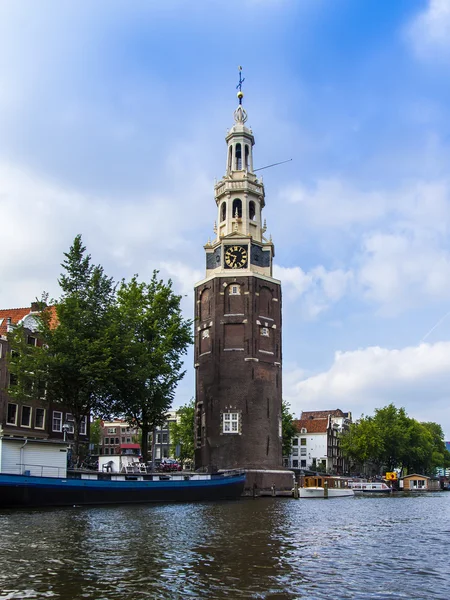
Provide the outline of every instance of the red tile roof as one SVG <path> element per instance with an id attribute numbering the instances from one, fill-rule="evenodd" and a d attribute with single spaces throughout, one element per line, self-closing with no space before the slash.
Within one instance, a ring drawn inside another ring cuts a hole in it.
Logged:
<path id="1" fill-rule="evenodd" d="M 30 306 L 25 308 L 0 309 L 0 335 L 6 335 L 7 329 L 8 318 L 11 318 L 11 324 L 16 325 L 30 313 L 34 312 Z M 51 318 L 52 325 L 56 325 L 57 321 L 56 312 L 56 307 L 51 305 L 50 309 L 52 313 Z"/>
<path id="2" fill-rule="evenodd" d="M 302 428 L 306 429 L 306 433 L 326 433 L 327 429 L 328 422 L 328 418 L 317 418 L 315 419 L 304 419 L 294 420 L 293 423 L 298 433 L 300 433 Z"/>

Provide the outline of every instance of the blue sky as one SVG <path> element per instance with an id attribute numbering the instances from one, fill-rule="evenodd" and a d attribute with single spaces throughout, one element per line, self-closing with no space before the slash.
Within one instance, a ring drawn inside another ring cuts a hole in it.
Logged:
<path id="1" fill-rule="evenodd" d="M 266 189 L 265 218 L 276 247 L 275 274 L 283 283 L 284 355 L 284 396 L 297 416 L 303 410 L 339 408 L 352 411 L 354 419 L 392 401 L 420 420 L 438 421 L 450 439 L 450 207 L 450 82 L 450 4 L 445 0 L 214 0 L 165 2 L 101 0 L 95 2 L 3 0 L 0 6 L 0 205 L 3 219 L 0 282 L 1 307 L 27 306 L 43 289 L 56 296 L 61 258 L 79 232 L 94 260 L 117 279 L 137 273 L 146 280 L 156 267 L 182 294 L 186 317 L 193 316 L 192 285 L 204 276 L 204 243 L 211 237 L 216 212 L 212 184 L 223 175 L 226 157 L 224 135 L 233 122 L 238 64 L 244 67 L 244 101 L 256 139 L 254 155 L 256 167 L 292 158 L 292 162 L 263 172 Z M 178 391 L 177 404 L 182 404 L 195 394 L 191 353 L 186 362 L 187 374 Z"/>

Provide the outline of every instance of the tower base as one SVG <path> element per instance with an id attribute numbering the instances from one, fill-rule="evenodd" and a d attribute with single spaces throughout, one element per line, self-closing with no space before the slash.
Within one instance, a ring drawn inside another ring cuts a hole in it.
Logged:
<path id="1" fill-rule="evenodd" d="M 257 469 L 245 469 L 246 475 L 246 481 L 244 489 L 243 496 L 259 497 L 260 496 L 288 496 L 292 498 L 295 479 L 294 472 L 286 469 L 273 470 Z"/>

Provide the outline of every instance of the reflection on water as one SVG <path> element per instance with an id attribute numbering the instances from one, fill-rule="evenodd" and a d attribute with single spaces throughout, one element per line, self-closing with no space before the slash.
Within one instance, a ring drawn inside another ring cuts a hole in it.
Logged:
<path id="1" fill-rule="evenodd" d="M 448 542 L 450 531 L 450 494 L 436 493 L 413 497 L 332 499 L 328 500 L 259 499 L 225 503 L 16 511 L 0 511 L 0 600 L 35 598 L 111 600 L 166 599 L 327 599 L 368 598 L 443 599 L 449 597 Z"/>

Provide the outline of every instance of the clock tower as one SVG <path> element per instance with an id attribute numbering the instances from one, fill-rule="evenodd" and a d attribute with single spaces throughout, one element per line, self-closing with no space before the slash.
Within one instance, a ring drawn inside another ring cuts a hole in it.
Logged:
<path id="1" fill-rule="evenodd" d="M 217 212 L 217 221 L 214 227 L 215 239 L 204 246 L 206 257 L 206 277 L 195 285 L 195 354 L 196 386 L 195 467 L 212 470 L 236 468 L 255 469 L 280 469 L 282 464 L 281 392 L 281 283 L 272 276 L 274 246 L 271 239 L 265 237 L 266 226 L 261 214 L 265 205 L 264 185 L 254 172 L 253 161 L 254 136 L 247 124 L 247 114 L 242 105 L 241 78 L 238 95 L 239 104 L 234 113 L 234 122 L 225 139 L 227 146 L 225 175 L 214 187 Z"/>

